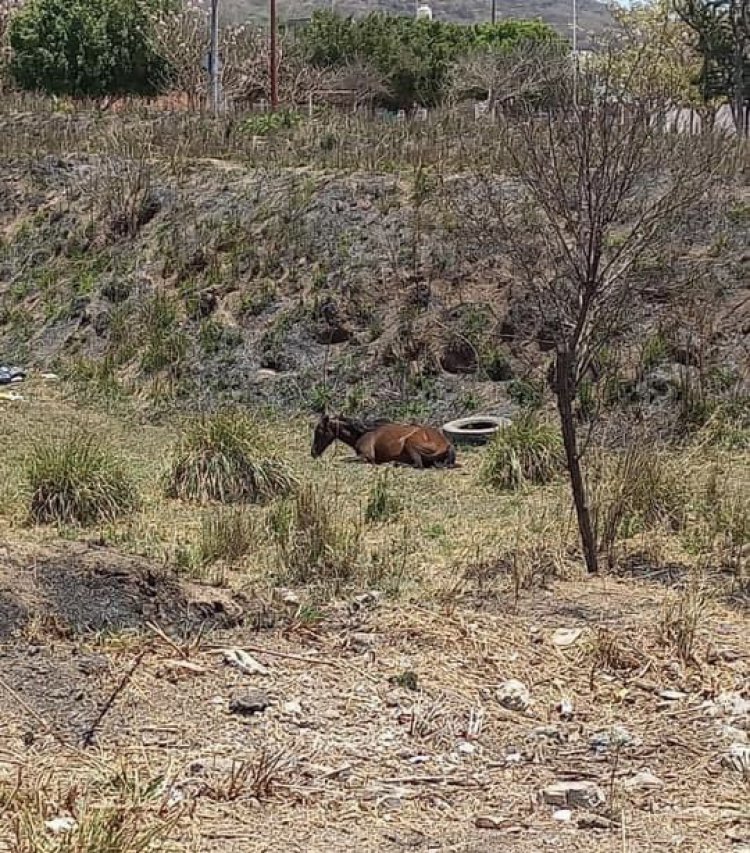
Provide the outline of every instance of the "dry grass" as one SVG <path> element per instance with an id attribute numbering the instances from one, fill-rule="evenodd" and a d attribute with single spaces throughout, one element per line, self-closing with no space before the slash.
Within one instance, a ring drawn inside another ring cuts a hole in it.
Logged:
<path id="1" fill-rule="evenodd" d="M 527 485 L 537 485 L 546 483 L 559 474 L 563 467 L 564 461 L 561 435 L 557 426 L 542 421 L 535 413 L 528 413 L 518 418 L 508 427 L 498 431 L 488 449 L 482 475 L 488 483 L 499 490 L 517 491 Z"/>
<path id="2" fill-rule="evenodd" d="M 188 426 L 174 454 L 169 473 L 166 479 L 166 492 L 169 497 L 200 502 L 217 501 L 224 503 L 249 502 L 262 502 L 293 490 L 295 480 L 288 465 L 266 447 L 256 424 L 245 415 L 234 412 L 223 412 L 204 416 Z"/>
<path id="3" fill-rule="evenodd" d="M 28 496 L 28 514 L 32 523 L 89 526 L 97 523 L 110 522 L 136 509 L 139 501 L 136 490 L 118 456 L 98 438 L 84 432 L 76 432 L 61 440 L 44 441 L 30 451 L 26 464 L 25 477 Z"/>
<path id="4" fill-rule="evenodd" d="M 729 831 L 741 831 L 745 795 L 740 774 L 723 765 L 725 716 L 712 717 L 703 705 L 707 697 L 744 690 L 749 650 L 746 612 L 729 598 L 731 578 L 706 529 L 731 531 L 733 554 L 744 540 L 737 509 L 749 492 L 746 451 L 718 449 L 711 464 L 690 452 L 662 462 L 679 470 L 690 502 L 682 524 L 629 527 L 630 539 L 618 539 L 618 566 L 637 550 L 648 567 L 643 578 L 582 579 L 573 521 L 564 480 L 503 495 L 482 484 L 483 449 L 461 451 L 462 468 L 451 471 L 390 470 L 386 492 L 404 508 L 400 517 L 363 525 L 365 509 L 385 472 L 342 462 L 339 453 L 315 462 L 309 456 L 309 424 L 285 424 L 290 468 L 308 488 L 268 506 L 213 508 L 164 499 L 158 475 L 173 443 L 172 429 L 77 409 L 50 387 L 30 380 L 24 408 L 4 406 L 0 419 L 10 452 L 0 458 L 0 477 L 12 506 L 0 519 L 0 538 L 13 544 L 13 559 L 0 549 L 0 586 L 7 590 L 20 565 L 34 565 L 52 530 L 18 526 L 12 502 L 23 476 L 22 460 L 39 435 L 62 436 L 70 423 L 84 422 L 119 449 L 144 500 L 134 517 L 94 527 L 84 538 L 102 536 L 117 547 L 92 551 L 101 571 L 123 550 L 170 562 L 177 546 L 199 547 L 215 520 L 221 562 L 232 552 L 228 583 L 246 596 L 246 625 L 193 639 L 158 640 L 102 723 L 92 757 L 77 751 L 76 720 L 94 717 L 152 633 L 68 638 L 64 633 L 32 658 L 22 644 L 8 648 L 3 679 L 24 687 L 23 698 L 70 746 L 64 747 L 0 685 L 0 835 L 21 849 L 95 851 L 88 843 L 120 808 L 122 824 L 107 824 L 122 853 L 153 849 L 213 853 L 229 849 L 394 850 L 407 838 L 474 851 L 536 851 L 553 837 L 560 850 L 618 851 L 654 849 L 681 835 L 688 849 L 725 850 Z M 608 799 L 598 831 L 559 823 L 537 799 L 540 787 L 570 775 L 598 781 Z M 68 812 L 72 789 L 84 842 L 68 849 L 45 829 L 44 821 Z M 272 705 L 262 714 L 246 718 L 226 713 L 230 694 L 253 687 L 267 691 Z M 507 711 L 494 699 L 497 685 L 512 677 L 526 682 L 534 701 L 526 713 Z M 247 675 L 223 663 L 217 648 L 242 647 L 267 668 L 266 675 Z M 62 666 L 89 654 L 106 658 L 104 674 L 75 676 L 66 688 Z M 590 739 L 625 727 L 633 741 L 595 751 Z M 628 787 L 645 767 L 663 781 L 653 791 Z M 662 563 L 685 567 L 674 590 L 658 580 Z M 293 594 L 276 588 L 280 568 L 298 583 Z M 506 829 L 490 831 L 475 827 L 479 816 L 490 816 Z M 560 627 L 581 632 L 568 646 L 555 641 Z M 47 666 L 43 692 L 29 679 L 35 667 Z M 559 715 L 562 699 L 572 701 L 572 720 Z M 44 636 L 51 623 L 37 620 L 34 630 Z M 731 495 L 714 514 L 715 498 Z M 372 587 L 392 596 L 362 595 Z M 664 689 L 686 699 L 663 699 Z M 22 745 L 32 731 L 33 751 Z"/>

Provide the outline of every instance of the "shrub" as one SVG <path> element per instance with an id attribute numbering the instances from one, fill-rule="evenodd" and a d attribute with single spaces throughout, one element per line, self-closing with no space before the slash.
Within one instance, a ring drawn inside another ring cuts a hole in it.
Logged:
<path id="1" fill-rule="evenodd" d="M 201 502 L 215 501 L 230 503 L 245 501 L 262 502 L 275 496 L 288 493 L 296 484 L 294 476 L 286 462 L 270 452 L 254 423 L 241 413 L 222 412 L 200 417 L 188 427 L 177 447 L 166 480 L 166 491 L 169 497 Z"/>
<path id="2" fill-rule="evenodd" d="M 344 68 L 362 65 L 383 79 L 375 100 L 384 106 L 410 108 L 415 102 L 429 107 L 440 103 L 448 93 L 451 81 L 451 73 L 457 60 L 476 51 L 499 51 L 521 43 L 560 43 L 551 27 L 540 21 L 503 21 L 496 24 L 463 25 L 449 22 L 420 20 L 403 15 L 391 15 L 375 12 L 360 18 L 342 17 L 333 12 L 318 10 L 313 14 L 310 24 L 301 33 L 301 46 L 307 58 L 313 65 L 324 68 Z"/>
<path id="3" fill-rule="evenodd" d="M 150 11 L 164 5 L 163 0 L 151 0 L 145 3 L 138 0 L 30 0 L 13 17 L 10 27 L 10 44 L 13 52 L 10 65 L 11 73 L 19 86 L 26 89 L 43 91 L 49 94 L 80 96 L 101 96 L 107 94 L 154 94 L 167 78 L 167 67 L 155 53 L 150 36 Z"/>
<path id="4" fill-rule="evenodd" d="M 496 488 L 513 491 L 523 488 L 527 483 L 542 484 L 550 481 L 564 467 L 564 457 L 560 433 L 557 428 L 541 421 L 531 413 L 520 417 L 509 426 L 498 431 L 489 446 L 482 471 L 484 481 Z"/>
<path id="5" fill-rule="evenodd" d="M 542 405 L 544 392 L 544 387 L 542 383 L 533 380 L 515 379 L 509 383 L 507 390 L 510 400 L 515 404 L 523 408 L 533 409 L 537 409 Z"/>
<path id="6" fill-rule="evenodd" d="M 271 532 L 276 544 L 278 560 L 282 569 L 288 576 L 290 581 L 303 584 L 315 581 L 332 581 L 336 585 L 347 580 L 354 574 L 361 558 L 362 542 L 362 530 L 360 526 L 342 519 L 342 508 L 336 498 L 328 495 L 320 488 L 308 482 L 291 500 L 287 500 L 274 507 L 269 518 Z"/>
<path id="7" fill-rule="evenodd" d="M 78 433 L 62 440 L 54 440 L 41 444 L 31 452 L 26 465 L 26 480 L 29 492 L 29 516 L 33 522 L 78 525 L 83 526 L 110 521 L 137 508 L 139 502 L 136 489 L 121 463 L 99 439 L 86 433 Z"/>

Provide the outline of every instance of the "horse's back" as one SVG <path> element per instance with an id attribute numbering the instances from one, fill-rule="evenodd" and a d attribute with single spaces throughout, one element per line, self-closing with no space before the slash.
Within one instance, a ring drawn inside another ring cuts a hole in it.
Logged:
<path id="1" fill-rule="evenodd" d="M 441 432 L 431 427 L 418 425 L 398 424 L 393 423 L 381 426 L 374 430 L 368 443 L 376 462 L 399 461 L 408 462 L 411 458 L 407 444 L 413 447 L 423 456 L 428 458 L 440 456 L 449 452 L 451 445 Z"/>

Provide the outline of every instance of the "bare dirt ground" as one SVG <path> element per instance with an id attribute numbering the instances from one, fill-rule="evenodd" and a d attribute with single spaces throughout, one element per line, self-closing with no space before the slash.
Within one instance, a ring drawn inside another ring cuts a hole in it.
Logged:
<path id="1" fill-rule="evenodd" d="M 747 734 L 750 643 L 746 610 L 732 602 L 715 603 L 701 623 L 694 662 L 681 665 L 657 633 L 668 593 L 662 578 L 557 582 L 514 600 L 511 594 L 461 600 L 447 608 L 424 607 L 364 596 L 332 605 L 321 620 L 303 623 L 292 602 L 268 599 L 263 629 L 255 603 L 221 590 L 191 588 L 111 549 L 66 542 L 0 550 L 0 717 L 0 801 L 6 806 L 0 818 L 0 850 L 47 850 L 19 820 L 41 826 L 43 843 L 52 844 L 42 821 L 73 814 L 81 823 L 107 803 L 127 810 L 136 833 L 159 832 L 157 849 L 203 851 L 446 850 L 739 850 L 750 841 L 748 778 L 721 762 L 730 744 Z M 540 799 L 539 791 L 557 780 L 595 781 L 607 801 L 594 809 L 574 809 L 568 821 Z M 526 711 L 510 711 L 498 702 L 497 687 L 512 678 L 528 686 L 532 702 Z M 223 648 L 244 648 L 265 670 L 246 674 L 223 662 Z M 250 716 L 229 711 L 233 697 L 262 690 L 268 707 Z M 120 689 L 87 748 L 84 737 L 119 685 Z M 150 624 L 171 633 L 167 641 Z"/>

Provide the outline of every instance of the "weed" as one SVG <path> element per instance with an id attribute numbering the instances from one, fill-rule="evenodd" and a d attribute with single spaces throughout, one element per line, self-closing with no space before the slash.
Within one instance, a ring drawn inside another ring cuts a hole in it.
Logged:
<path id="1" fill-rule="evenodd" d="M 243 414 L 226 411 L 200 417 L 188 426 L 175 451 L 165 484 L 168 497 L 201 502 L 216 501 L 231 503 L 244 501 L 262 502 L 275 496 L 288 493 L 297 483 L 287 463 L 270 450 L 255 424 Z"/>
<path id="2" fill-rule="evenodd" d="M 512 368 L 510 360 L 507 355 L 499 348 L 492 346 L 487 346 L 481 354 L 481 361 L 483 369 L 490 381 L 499 382 L 507 381 L 512 379 Z"/>
<path id="3" fill-rule="evenodd" d="M 241 342 L 242 338 L 238 330 L 224 326 L 213 318 L 209 318 L 202 321 L 200 325 L 199 336 L 200 344 L 204 352 L 208 355 L 215 355 L 225 350 L 230 350 L 237 347 Z"/>
<path id="4" fill-rule="evenodd" d="M 231 564 L 243 557 L 252 549 L 257 542 L 259 534 L 253 518 L 244 508 L 230 507 L 219 507 L 208 512 L 203 516 L 199 549 L 201 563 L 205 565 L 221 561 Z"/>
<path id="5" fill-rule="evenodd" d="M 262 747 L 256 759 L 252 761 L 233 761 L 230 770 L 219 778 L 212 778 L 206 783 L 205 794 L 209 799 L 219 802 L 231 802 L 243 796 L 249 796 L 258 801 L 267 800 L 273 793 L 274 789 L 280 778 L 289 767 L 290 761 L 286 753 L 281 750 L 271 750 L 266 747 Z"/>
<path id="6" fill-rule="evenodd" d="M 528 414 L 513 421 L 511 425 L 498 431 L 489 446 L 481 474 L 484 481 L 498 489 L 515 491 L 530 483 L 539 484 L 547 483 L 561 471 L 564 465 L 561 436 L 557 428 L 538 419 L 535 415 Z"/>
<path id="7" fill-rule="evenodd" d="M 251 136 L 266 136 L 274 133 L 280 130 L 294 128 L 301 120 L 301 115 L 295 111 L 287 110 L 283 110 L 277 112 L 260 114 L 251 116 L 244 121 L 240 128 L 241 133 Z"/>
<path id="8" fill-rule="evenodd" d="M 671 595 L 665 599 L 659 626 L 659 633 L 662 641 L 672 645 L 684 662 L 694 661 L 695 645 L 699 629 L 708 611 L 711 599 L 702 576 L 694 572 L 689 578 L 686 587 L 677 596 Z"/>
<path id="9" fill-rule="evenodd" d="M 392 493 L 390 481 L 390 472 L 386 471 L 377 476 L 371 488 L 365 510 L 365 518 L 367 522 L 382 522 L 392 520 L 400 515 L 402 508 L 401 502 L 397 496 Z"/>
<path id="10" fill-rule="evenodd" d="M 45 442 L 33 449 L 26 463 L 26 478 L 29 496 L 29 517 L 35 523 L 84 526 L 112 520 L 136 509 L 139 503 L 137 491 L 120 460 L 95 435 L 79 432 L 64 439 Z"/>
<path id="11" fill-rule="evenodd" d="M 292 582 L 303 584 L 318 581 L 333 583 L 335 588 L 352 577 L 360 563 L 363 532 L 360 525 L 342 519 L 342 509 L 336 496 L 327 494 L 319 487 L 306 483 L 293 498 L 275 506 L 269 516 L 270 527 L 277 549 L 277 556 L 282 570 Z"/>
<path id="12" fill-rule="evenodd" d="M 628 538 L 641 531 L 661 525 L 673 531 L 680 529 L 685 521 L 688 497 L 684 485 L 675 467 L 669 465 L 667 458 L 650 447 L 632 444 L 623 454 L 618 454 L 603 464 L 610 466 L 597 489 L 595 513 L 600 535 L 600 549 L 608 554 L 612 565 L 614 558 L 613 549 L 618 538 Z"/>
<path id="13" fill-rule="evenodd" d="M 658 366 L 666 361 L 670 353 L 670 346 L 664 334 L 659 331 L 646 339 L 641 350 L 640 361 L 641 372 L 646 373 Z"/>
<path id="14" fill-rule="evenodd" d="M 252 289 L 242 293 L 240 305 L 240 310 L 243 315 L 258 316 L 272 305 L 277 296 L 277 287 L 273 281 L 269 280 L 264 280 L 257 288 L 253 282 Z"/>
<path id="15" fill-rule="evenodd" d="M 142 310 L 144 349 L 141 359 L 141 367 L 147 373 L 153 373 L 169 368 L 175 372 L 184 360 L 188 346 L 187 336 L 178 326 L 176 303 L 169 297 L 158 292 L 145 304 Z"/>
<path id="16" fill-rule="evenodd" d="M 541 407 L 543 400 L 544 388 L 541 382 L 528 379 L 513 379 L 509 384 L 507 389 L 510 400 L 519 407 L 533 410 Z"/>

